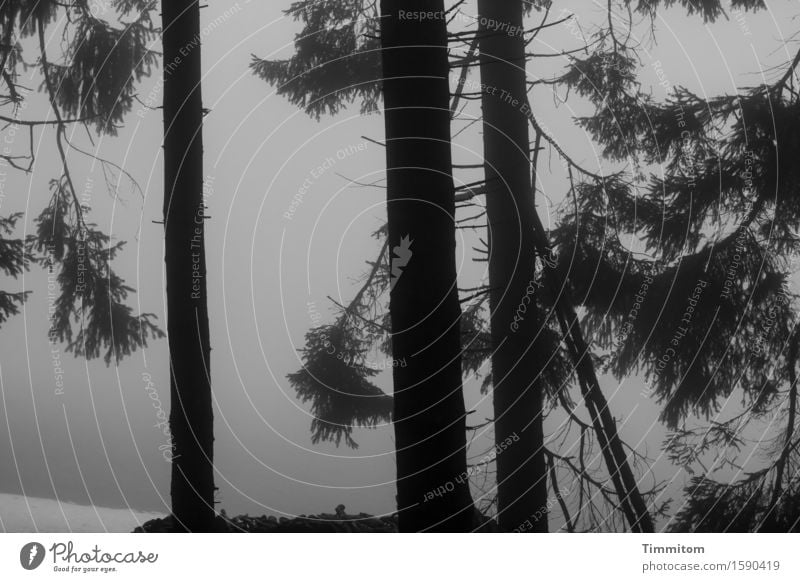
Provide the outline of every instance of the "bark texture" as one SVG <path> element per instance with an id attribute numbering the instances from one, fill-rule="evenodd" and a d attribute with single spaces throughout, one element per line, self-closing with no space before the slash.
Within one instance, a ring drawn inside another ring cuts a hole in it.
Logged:
<path id="1" fill-rule="evenodd" d="M 381 0 L 383 85 L 385 107 L 389 248 L 392 255 L 393 285 L 390 301 L 393 356 L 408 363 L 405 367 L 394 367 L 394 424 L 396 445 L 399 524 L 400 531 L 469 531 L 473 526 L 473 505 L 466 476 L 466 431 L 460 355 L 460 306 L 457 294 L 455 256 L 454 190 L 451 169 L 449 93 L 446 20 L 413 18 L 413 12 L 444 13 L 443 1 L 414 1 Z"/>

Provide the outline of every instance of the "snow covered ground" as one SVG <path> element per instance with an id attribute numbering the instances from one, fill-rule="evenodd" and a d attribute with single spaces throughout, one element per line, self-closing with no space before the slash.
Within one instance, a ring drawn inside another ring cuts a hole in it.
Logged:
<path id="1" fill-rule="evenodd" d="M 61 533 L 68 532 L 130 532 L 138 525 L 152 518 L 165 516 L 163 514 L 144 512 L 128 509 L 118 509 L 84 506 L 55 500 L 8 494 L 0 494 L 0 532 L 18 533 L 33 532 Z"/>

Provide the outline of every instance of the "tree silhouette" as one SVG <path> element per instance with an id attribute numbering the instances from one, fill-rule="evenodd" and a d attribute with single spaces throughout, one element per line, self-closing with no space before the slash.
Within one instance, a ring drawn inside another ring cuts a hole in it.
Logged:
<path id="1" fill-rule="evenodd" d="M 585 504 L 592 529 L 598 521 L 609 522 L 608 516 L 596 518 L 594 503 L 599 499 L 615 511 L 619 506 L 634 530 L 650 522 L 639 488 L 594 371 L 594 363 L 571 304 L 555 277 L 541 279 L 537 270 L 536 280 L 527 280 L 525 286 L 552 290 L 534 295 L 539 312 L 560 312 L 558 317 L 544 319 L 545 325 L 539 324 L 539 339 L 546 364 L 538 367 L 548 400 L 547 409 L 558 403 L 580 431 L 580 461 L 543 449 L 556 470 L 546 472 L 554 489 L 558 489 L 556 473 L 563 470 L 582 485 L 572 489 L 580 508 L 569 528 L 575 528 Z M 356 446 L 351 436 L 354 425 L 370 427 L 389 418 L 392 400 L 370 381 L 375 371 L 364 364 L 371 349 L 390 354 L 388 314 L 383 307 L 383 298 L 390 287 L 391 268 L 388 245 L 385 241 L 375 261 L 371 263 L 362 287 L 347 306 L 339 306 L 341 314 L 333 325 L 313 329 L 306 335 L 302 369 L 288 377 L 302 399 L 312 403 L 312 441 L 331 440 Z M 350 12 L 316 12 L 304 8 L 304 2 L 293 5 L 293 15 L 307 23 L 294 40 L 298 50 L 291 59 L 279 61 L 253 60 L 253 70 L 276 86 L 278 91 L 316 117 L 341 93 L 340 105 L 360 99 L 362 111 L 372 111 L 381 82 L 374 74 L 376 56 L 370 44 L 375 35 L 369 23 L 374 22 L 373 5 L 354 3 Z M 481 374 L 492 349 L 492 340 L 484 322 L 488 286 L 461 290 L 465 310 L 462 319 L 462 360 L 464 375 Z M 481 97 L 481 92 L 470 90 L 466 77 L 478 60 L 475 54 L 480 36 L 472 32 L 451 32 L 451 42 L 470 45 L 463 56 L 452 51 L 451 68 L 461 70 L 451 108 L 454 117 L 460 118 L 460 104 Z M 585 468 L 585 461 L 592 457 L 595 438 L 599 444 L 615 489 L 609 490 Z M 576 417 L 566 387 L 574 370 L 581 387 L 582 395 L 591 415 L 590 425 Z M 456 199 L 464 210 L 487 193 L 484 180 L 459 186 Z M 546 264 L 552 263 L 551 245 L 534 212 L 534 250 Z M 548 143 L 575 171 L 584 172 L 530 116 L 530 123 L 538 138 L 533 152 L 539 152 L 539 142 Z M 539 27 L 525 33 L 535 36 L 539 30 L 562 23 L 564 19 L 548 22 L 548 9 Z M 491 490 L 480 496 L 485 510 L 489 511 L 497 498 Z M 352 48 L 359 66 L 350 68 L 341 62 Z M 309 47 L 331 54 L 330 63 L 323 58 L 312 59 Z M 470 229 L 484 215 L 480 212 L 457 227 Z M 529 483 L 537 481 L 527 472 L 516 472 L 516 477 Z M 329 49 L 315 37 L 336 39 L 337 44 Z M 535 522 L 541 519 L 550 503 L 538 505 Z M 348 71 L 348 75 L 333 75 L 326 72 L 328 66 Z M 483 391 L 492 386 L 492 374 L 484 374 Z M 492 420 L 469 427 L 470 432 L 482 431 Z M 385 237 L 384 228 L 374 234 L 380 241 Z M 607 31 L 590 44 L 599 46 Z M 525 418 L 520 428 L 529 425 L 530 416 Z M 447 13 L 452 20 L 458 5 Z M 470 475 L 474 476 L 477 466 L 470 466 Z M 614 494 L 622 501 L 611 500 Z"/>
<path id="2" fill-rule="evenodd" d="M 685 491 L 686 501 L 670 527 L 683 531 L 791 531 L 797 528 L 797 481 L 791 469 L 797 462 L 795 451 L 797 345 L 795 295 L 787 288 L 797 241 L 793 231 L 798 219 L 793 200 L 796 171 L 790 162 L 796 147 L 798 104 L 793 85 L 797 57 L 776 83 L 739 91 L 737 95 L 702 98 L 679 86 L 665 103 L 656 103 L 635 83 L 635 62 L 615 44 L 609 53 L 577 60 L 562 81 L 594 102 L 596 113 L 580 120 L 612 160 L 631 160 L 632 171 L 572 185 L 576 209 L 565 218 L 556 236 L 563 257 L 561 271 L 569 272 L 574 294 L 588 311 L 588 322 L 608 354 L 605 366 L 619 378 L 635 372 L 643 373 L 654 396 L 662 403 L 662 419 L 672 431 L 663 446 L 671 459 L 691 472 L 702 467 Z M 762 468 L 745 475 L 735 459 L 745 446 L 762 450 Z M 721 2 L 682 3 L 709 21 L 722 14 Z M 726 419 L 721 418 L 723 404 L 739 394 L 741 411 Z M 645 253 L 634 253 L 622 241 L 641 240 Z M 757 9 L 762 2 L 733 2 L 734 7 Z M 707 426 L 687 424 L 693 415 L 710 420 Z M 774 417 L 783 418 L 781 429 L 770 428 Z M 657 1 L 643 7 L 655 11 Z"/>
<path id="3" fill-rule="evenodd" d="M 498 519 L 501 529 L 508 531 L 521 528 L 526 521 L 547 507 L 547 470 L 544 445 L 542 369 L 547 365 L 546 336 L 540 333 L 543 321 L 529 287 L 535 278 L 537 251 L 534 241 L 534 204 L 531 185 L 530 142 L 525 105 L 527 101 L 527 76 L 522 2 L 497 2 L 478 0 L 478 11 L 482 25 L 477 32 L 480 63 L 488 250 L 490 325 L 493 349 L 491 358 L 492 390 L 496 444 L 516 435 L 520 440 L 497 456 Z M 547 532 L 547 515 L 535 520 L 527 531 Z"/>
<path id="4" fill-rule="evenodd" d="M 444 2 L 381 0 L 381 38 L 387 170 L 387 239 L 393 252 L 392 287 L 390 296 L 391 340 L 393 358 L 408 365 L 393 367 L 394 389 L 393 420 L 395 432 L 399 525 L 401 531 L 470 531 L 473 526 L 473 504 L 466 475 L 466 414 L 462 388 L 460 324 L 461 311 L 458 297 L 455 258 L 455 206 L 450 139 L 449 74 L 446 25 L 443 19 L 417 21 L 403 17 L 403 13 L 425 11 L 444 13 Z"/>
<path id="5" fill-rule="evenodd" d="M 56 272 L 61 294 L 56 298 L 49 334 L 53 341 L 67 342 L 67 350 L 89 359 L 103 356 L 106 362 L 118 361 L 144 345 L 150 338 L 163 336 L 150 313 L 137 315 L 123 302 L 133 290 L 110 266 L 125 243 L 113 241 L 86 219 L 90 209 L 79 199 L 68 160 L 68 152 L 89 156 L 113 173 L 124 176 L 124 171 L 113 163 L 87 153 L 70 140 L 66 129 L 74 124 L 92 125 L 98 134 L 113 134 L 133 103 L 136 81 L 149 74 L 157 56 L 147 48 L 155 33 L 150 20 L 151 1 L 115 0 L 109 7 L 115 23 L 96 17 L 85 2 L 69 6 L 50 0 L 32 2 L 20 0 L 0 3 L 0 68 L 6 93 L 0 96 L 0 106 L 10 114 L 0 116 L 6 130 L 27 129 L 28 153 L 4 152 L 0 160 L 12 168 L 29 174 L 35 166 L 34 132 L 53 130 L 61 167 L 59 175 L 50 180 L 50 202 L 36 219 L 36 233 L 25 241 L 4 239 L 3 248 L 17 257 L 6 255 L 3 271 L 15 277 L 31 260 Z M 22 73 L 31 70 L 42 77 L 41 88 L 48 100 L 52 117 L 44 120 L 29 120 L 23 116 L 30 90 L 21 82 Z M 46 28 L 68 13 L 64 44 L 56 58 L 49 54 L 46 42 Z M 2 294 L 4 316 L 14 314 L 27 293 Z M 8 235 L 20 216 L 15 215 L 4 220 L 1 227 Z M 24 57 L 24 50 L 35 50 L 38 57 L 32 65 Z"/>
<path id="6" fill-rule="evenodd" d="M 164 59 L 164 159 L 165 184 L 164 207 L 166 279 L 171 396 L 170 427 L 174 442 L 174 456 L 172 466 L 171 495 L 173 513 L 177 528 L 188 531 L 210 531 L 214 528 L 213 416 L 210 374 L 210 347 L 205 249 L 205 208 L 203 198 L 202 95 L 201 91 L 200 8 L 198 0 L 174 0 L 162 4 Z"/>

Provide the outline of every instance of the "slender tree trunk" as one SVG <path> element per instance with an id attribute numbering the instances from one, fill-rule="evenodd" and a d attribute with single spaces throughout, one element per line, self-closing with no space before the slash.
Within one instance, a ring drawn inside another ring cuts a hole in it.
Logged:
<path id="1" fill-rule="evenodd" d="M 483 130 L 489 247 L 490 321 L 493 346 L 492 367 L 495 438 L 497 446 L 498 518 L 501 531 L 547 532 L 547 468 L 543 443 L 543 394 L 539 373 L 543 359 L 537 340 L 541 321 L 532 295 L 536 256 L 533 234 L 535 210 L 531 187 L 530 146 L 528 128 L 525 41 L 522 33 L 523 5 L 521 1 L 478 0 L 478 9 L 482 22 L 493 22 L 493 29 L 479 28 L 480 69 L 482 86 Z"/>
<path id="2" fill-rule="evenodd" d="M 213 423 L 209 359 L 210 354 L 204 234 L 202 120 L 200 32 L 200 8 L 198 0 L 169 0 L 162 3 L 164 64 L 164 152 L 165 186 L 164 211 L 167 311 L 171 375 L 170 388 L 171 400 L 170 425 L 173 441 L 171 496 L 173 514 L 180 529 L 191 531 L 211 531 L 214 522 Z"/>
<path id="3" fill-rule="evenodd" d="M 649 533 L 654 532 L 654 525 L 626 454 L 607 400 L 602 391 L 593 364 L 588 344 L 584 338 L 568 287 L 555 280 L 551 271 L 546 278 L 547 286 L 556 304 L 556 311 L 560 327 L 572 359 L 575 371 L 579 381 L 582 395 L 600 446 L 603 457 L 611 479 L 620 501 L 620 507 L 633 532 Z M 547 257 L 551 251 L 551 246 L 538 214 L 534 214 L 534 231 L 538 253 Z"/>
<path id="4" fill-rule="evenodd" d="M 390 299 L 393 357 L 406 365 L 394 367 L 394 422 L 396 446 L 399 525 L 402 531 L 469 531 L 473 526 L 473 505 L 467 478 L 465 408 L 462 385 L 460 345 L 460 306 L 456 288 L 454 201 L 450 139 L 450 119 L 446 21 L 442 19 L 420 20 L 407 16 L 415 11 L 444 13 L 443 0 L 381 0 L 382 44 L 386 136 L 389 246 L 392 252 L 393 286 Z"/>

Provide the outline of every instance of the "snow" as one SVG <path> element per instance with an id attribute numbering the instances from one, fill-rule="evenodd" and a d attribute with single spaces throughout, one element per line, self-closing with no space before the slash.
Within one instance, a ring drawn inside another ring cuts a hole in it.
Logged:
<path id="1" fill-rule="evenodd" d="M 0 532 L 13 533 L 43 532 L 52 533 L 81 532 L 131 532 L 136 527 L 147 520 L 164 516 L 163 514 L 139 511 L 132 509 L 119 509 L 100 507 L 84 506 L 56 500 L 9 494 L 0 494 Z"/>

